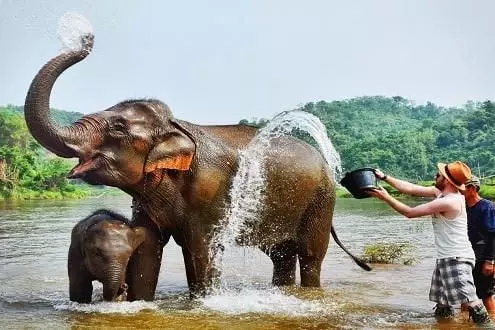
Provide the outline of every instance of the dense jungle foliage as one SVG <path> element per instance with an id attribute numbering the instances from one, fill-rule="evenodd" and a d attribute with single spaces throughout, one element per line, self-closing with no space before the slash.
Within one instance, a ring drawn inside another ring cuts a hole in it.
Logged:
<path id="1" fill-rule="evenodd" d="M 390 98 L 378 96 L 356 98 L 340 101 L 308 103 L 298 109 L 318 116 L 326 127 L 329 136 L 341 157 L 344 171 L 348 171 L 362 167 L 379 167 L 389 174 L 417 182 L 430 181 L 436 170 L 436 163 L 462 160 L 472 167 L 474 173 L 486 179 L 495 174 L 495 104 L 490 101 L 480 102 L 468 102 L 464 106 L 455 108 L 446 108 L 430 103 L 423 105 L 416 105 L 412 102 L 399 96 Z M 85 184 L 71 183 L 64 177 L 74 164 L 74 160 L 61 159 L 48 152 L 35 141 L 27 130 L 22 107 L 8 105 L 0 108 L 0 198 L 48 198 L 75 197 L 87 195 L 90 189 Z M 53 109 L 52 114 L 54 120 L 60 124 L 66 125 L 80 118 L 84 114 Z M 268 119 L 244 119 L 239 122 L 262 126 L 267 123 Z M 481 189 L 490 197 L 492 187 L 486 186 Z"/>
<path id="2" fill-rule="evenodd" d="M 308 103 L 298 109 L 315 115 L 323 122 L 327 129 L 327 133 L 341 157 L 343 169 L 347 171 L 363 167 L 378 167 L 394 176 L 415 181 L 433 180 L 437 162 L 464 161 L 472 168 L 474 173 L 485 178 L 495 174 L 495 104 L 490 101 L 480 102 L 468 102 L 464 106 L 455 108 L 445 108 L 429 102 L 425 105 L 417 105 L 399 96 L 390 98 L 378 96 L 361 97 L 340 101 Z M 240 122 L 262 126 L 267 123 L 267 119 L 248 120 L 244 119 Z"/>
<path id="3" fill-rule="evenodd" d="M 49 153 L 34 140 L 28 130 L 24 119 L 22 107 L 9 105 L 0 108 L 0 199 L 23 199 L 46 198 L 81 197 L 86 196 L 90 190 L 87 185 L 71 184 L 65 177 L 68 172 L 74 165 L 74 161 L 59 158 Z M 68 124 L 81 117 L 83 114 L 77 113 L 53 110 L 53 119 L 60 124 Z"/>

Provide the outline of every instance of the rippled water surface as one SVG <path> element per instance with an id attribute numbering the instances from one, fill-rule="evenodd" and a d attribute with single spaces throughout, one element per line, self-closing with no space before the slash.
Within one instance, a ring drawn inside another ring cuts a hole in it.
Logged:
<path id="1" fill-rule="evenodd" d="M 155 301 L 145 302 L 103 303 L 101 285 L 95 285 L 94 304 L 72 304 L 68 297 L 67 255 L 72 227 L 82 218 L 99 208 L 108 208 L 130 216 L 130 199 L 124 196 L 116 197 L 104 197 L 72 201 L 37 201 L 0 203 L 0 328 L 76 328 L 97 327 L 191 329 L 263 329 L 402 328 L 414 329 L 435 328 L 470 328 L 471 324 L 463 313 L 450 323 L 438 324 L 432 316 L 433 303 L 428 301 L 428 289 L 435 258 L 431 225 L 431 220 L 408 220 L 395 214 L 377 200 L 338 199 L 334 225 L 341 240 L 354 254 L 359 255 L 366 244 L 381 242 L 404 242 L 413 244 L 418 262 L 413 265 L 374 266 L 373 272 L 365 272 L 353 263 L 342 250 L 332 242 L 322 268 L 322 288 L 310 289 L 297 286 L 279 289 L 271 286 L 271 263 L 265 255 L 254 249 L 236 249 L 226 252 L 224 259 L 224 271 L 229 284 L 228 289 L 218 294 L 195 300 L 189 298 L 181 251 L 173 241 L 166 246 Z"/>

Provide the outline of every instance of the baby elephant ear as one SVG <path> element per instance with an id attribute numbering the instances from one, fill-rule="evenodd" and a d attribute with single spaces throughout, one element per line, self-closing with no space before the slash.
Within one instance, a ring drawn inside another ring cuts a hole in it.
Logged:
<path id="1" fill-rule="evenodd" d="M 189 170 L 195 151 L 195 143 L 185 134 L 179 131 L 176 131 L 170 135 L 163 141 L 155 145 L 148 155 L 148 156 L 145 166 L 145 173 L 151 172 L 157 169 Z"/>
<path id="2" fill-rule="evenodd" d="M 135 249 L 144 242 L 145 238 L 145 229 L 141 227 L 137 227 L 132 229 L 133 233 L 134 231 L 134 235 L 131 243 L 133 248 L 134 249 Z"/>

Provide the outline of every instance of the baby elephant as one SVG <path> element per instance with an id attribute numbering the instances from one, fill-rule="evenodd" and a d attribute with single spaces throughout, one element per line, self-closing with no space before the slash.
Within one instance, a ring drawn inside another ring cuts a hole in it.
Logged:
<path id="1" fill-rule="evenodd" d="M 131 228 L 129 221 L 123 216 L 110 211 L 102 209 L 82 220 L 73 228 L 68 256 L 68 270 L 70 286 L 70 300 L 82 303 L 90 303 L 93 289 L 92 280 L 99 280 L 103 285 L 103 298 L 107 301 L 125 300 L 127 286 L 125 279 L 128 262 L 135 249 L 145 240 L 145 231 L 141 228 Z"/>

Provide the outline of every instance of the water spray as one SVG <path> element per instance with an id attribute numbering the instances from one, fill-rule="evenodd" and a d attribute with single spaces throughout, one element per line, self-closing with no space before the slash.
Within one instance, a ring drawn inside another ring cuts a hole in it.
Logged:
<path id="1" fill-rule="evenodd" d="M 340 156 L 332 144 L 326 132 L 326 128 L 316 116 L 306 112 L 296 110 L 283 112 L 274 117 L 255 137 L 244 150 L 239 151 L 239 168 L 234 178 L 230 193 L 230 204 L 226 209 L 224 218 L 220 221 L 218 232 L 213 240 L 213 247 L 221 246 L 226 249 L 236 246 L 239 238 L 249 245 L 249 229 L 255 226 L 264 207 L 264 191 L 266 183 L 265 176 L 265 161 L 267 152 L 271 146 L 271 141 L 283 135 L 291 135 L 296 131 L 305 132 L 311 136 L 316 143 L 317 147 L 332 171 L 335 182 L 340 177 L 342 172 Z M 214 267 L 221 270 L 223 268 L 222 251 L 216 251 L 213 262 Z M 221 274 L 219 290 L 223 290 L 226 284 Z"/>
<path id="2" fill-rule="evenodd" d="M 73 12 L 67 12 L 59 19 L 58 26 L 58 37 L 62 44 L 62 52 L 66 52 L 82 50 L 90 51 L 92 49 L 87 49 L 88 43 L 84 40 L 89 36 L 93 37 L 93 28 L 91 24 L 83 15 Z"/>

